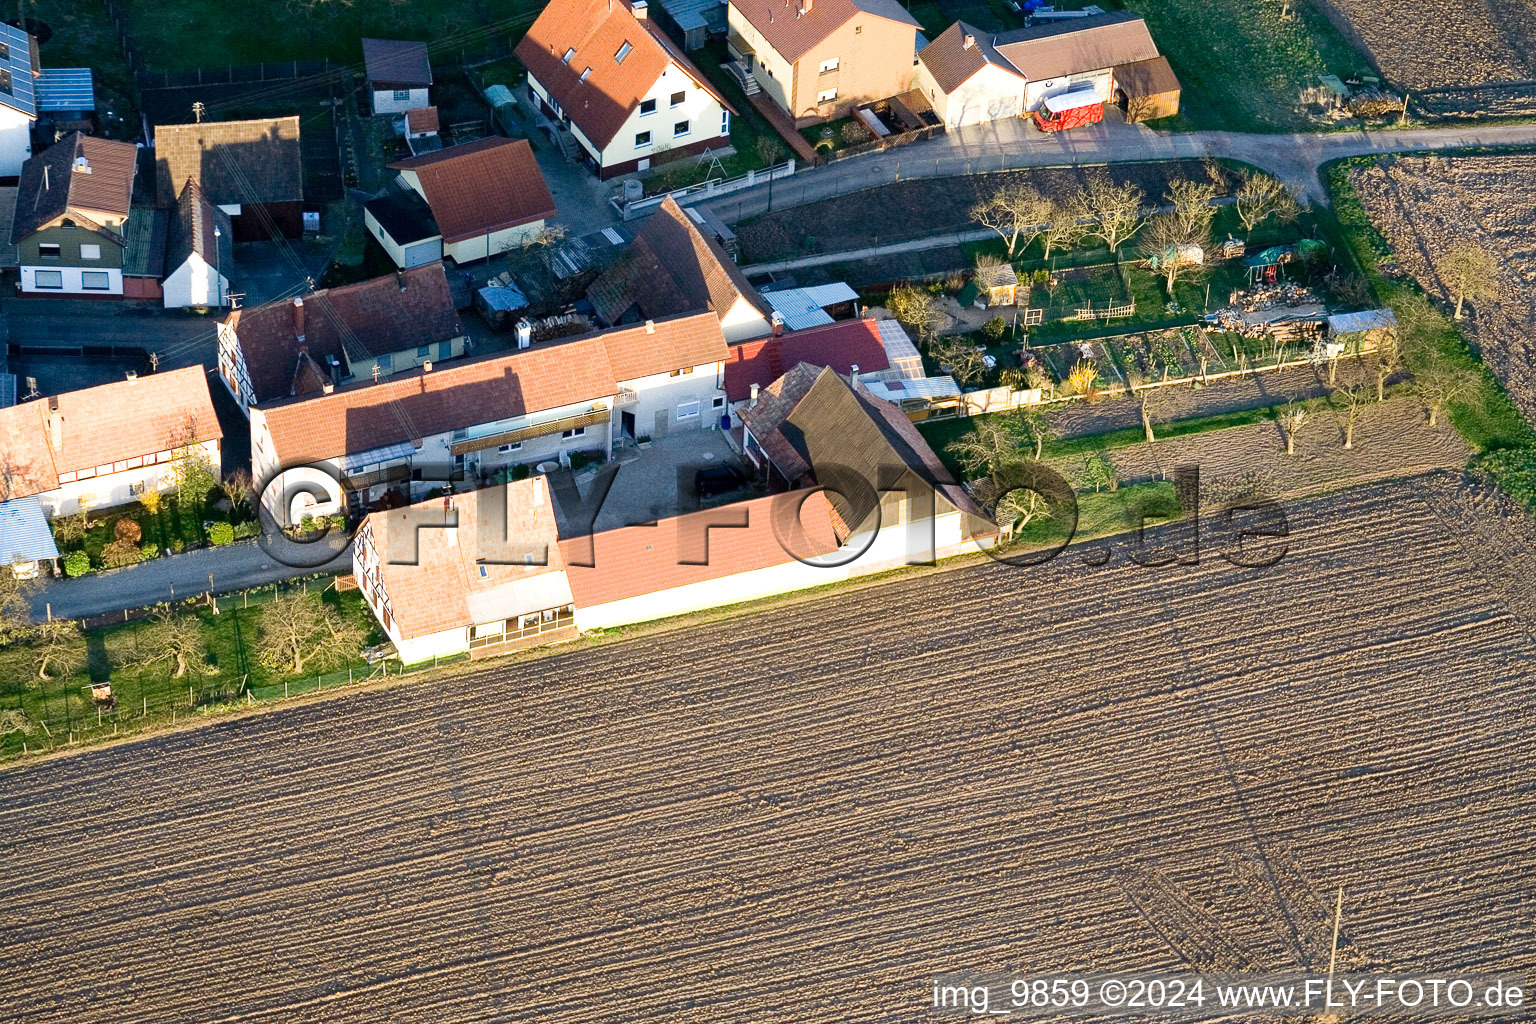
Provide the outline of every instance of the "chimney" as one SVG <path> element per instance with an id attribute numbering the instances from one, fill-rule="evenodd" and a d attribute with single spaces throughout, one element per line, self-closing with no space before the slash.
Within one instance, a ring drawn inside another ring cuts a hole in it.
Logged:
<path id="1" fill-rule="evenodd" d="M 781 313 L 774 311 L 771 315 L 770 319 L 772 332 L 772 337 L 781 337 L 784 327 L 784 319 Z"/>
<path id="2" fill-rule="evenodd" d="M 637 20 L 648 20 L 648 5 L 647 0 L 633 0 L 631 7 L 632 13 Z"/>
<path id="3" fill-rule="evenodd" d="M 136 382 L 138 375 L 136 370 L 129 369 L 126 373 L 126 379 L 128 383 L 132 384 Z"/>
<path id="4" fill-rule="evenodd" d="M 76 157 L 74 164 L 75 173 L 90 174 L 92 170 L 88 160 L 85 156 L 81 155 Z"/>
<path id="5" fill-rule="evenodd" d="M 757 403 L 759 394 L 759 384 L 754 382 L 750 387 L 750 392 L 748 408 L 754 408 Z"/>
<path id="6" fill-rule="evenodd" d="M 334 382 L 327 381 L 322 384 L 322 393 L 326 395 L 334 393 L 335 387 Z"/>
<path id="7" fill-rule="evenodd" d="M 432 372 L 433 365 L 431 360 L 425 360 L 422 365 L 423 374 Z"/>
<path id="8" fill-rule="evenodd" d="M 654 334 L 655 332 L 654 320 L 649 319 L 645 321 L 645 332 L 648 334 Z"/>
<path id="9" fill-rule="evenodd" d="M 516 331 L 517 347 L 520 349 L 528 349 L 531 343 L 532 324 L 525 318 L 519 320 L 516 325 Z"/>
<path id="10" fill-rule="evenodd" d="M 849 376 L 849 381 L 850 387 L 857 387 L 859 372 L 859 368 L 858 364 L 852 364 Z"/>
<path id="11" fill-rule="evenodd" d="M 973 34 L 966 34 L 963 43 L 963 48 L 967 50 L 974 48 L 975 44 L 975 38 Z"/>
<path id="12" fill-rule="evenodd" d="M 58 409 L 58 402 L 57 397 L 49 397 L 49 415 L 48 419 L 50 440 L 51 445 L 55 452 L 61 451 L 63 447 L 63 433 L 64 417 Z"/>
<path id="13" fill-rule="evenodd" d="M 296 342 L 302 345 L 306 341 L 304 304 L 302 297 L 295 296 L 292 304 L 293 328 Z"/>
<path id="14" fill-rule="evenodd" d="M 333 390 L 341 375 L 340 362 L 334 355 L 327 357 L 328 371 L 330 379 L 330 384 Z"/>
<path id="15" fill-rule="evenodd" d="M 803 0 L 802 9 L 802 13 L 809 14 L 812 10 L 813 4 L 813 0 Z"/>

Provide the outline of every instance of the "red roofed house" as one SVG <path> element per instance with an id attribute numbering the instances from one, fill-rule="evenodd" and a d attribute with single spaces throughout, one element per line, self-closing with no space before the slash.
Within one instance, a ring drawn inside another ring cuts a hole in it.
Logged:
<path id="1" fill-rule="evenodd" d="M 894 370 L 883 341 L 880 321 L 865 318 L 838 322 L 755 340 L 731 346 L 725 368 L 725 385 L 728 404 L 733 411 L 751 399 L 756 389 L 766 387 L 799 363 L 829 368 L 844 377 L 857 373 L 860 380 L 875 380 L 902 375 Z"/>
<path id="2" fill-rule="evenodd" d="M 353 538 L 353 572 L 364 597 L 406 665 L 467 652 L 475 659 L 574 637 L 573 599 L 558 541 L 556 522 L 547 477 L 536 477 L 369 515 Z"/>
<path id="3" fill-rule="evenodd" d="M 72 133 L 24 163 L 17 190 L 10 242 L 16 247 L 20 270 L 19 291 L 25 295 L 124 296 L 123 266 L 138 150 L 131 144 Z"/>
<path id="4" fill-rule="evenodd" d="M 482 260 L 516 247 L 543 231 L 545 221 L 555 214 L 555 204 L 527 141 L 495 137 L 455 146 L 388 165 L 398 173 L 395 193 L 365 203 L 365 224 L 399 267 L 414 266 L 421 261 L 408 256 L 406 249 L 440 236 L 440 247 L 433 258 L 450 257 L 460 264 Z M 406 203 L 413 204 L 414 215 L 399 217 L 407 235 L 393 218 Z M 420 197 L 421 203 L 410 198 L 406 189 Z"/>
<path id="5" fill-rule="evenodd" d="M 253 406 L 296 396 L 322 394 L 328 386 L 381 378 L 431 362 L 436 365 L 465 354 L 468 338 L 457 313 L 442 263 L 431 264 L 256 307 L 234 310 L 218 327 L 218 362 L 220 378 L 245 413 Z"/>
<path id="6" fill-rule="evenodd" d="M 258 481 L 292 469 L 289 488 L 267 488 L 268 511 L 281 523 L 339 511 L 340 491 L 325 485 L 341 476 L 350 484 L 355 513 L 393 493 L 408 504 L 456 474 L 485 481 L 500 469 L 563 460 L 578 451 L 609 458 L 617 432 L 652 436 L 715 425 L 725 405 L 722 378 L 726 349 L 717 318 L 706 312 L 543 344 L 514 352 L 461 361 L 444 369 L 422 367 L 381 380 L 342 384 L 319 394 L 251 406 L 252 472 Z M 291 504 L 304 482 L 332 491 L 332 503 L 301 507 Z"/>
<path id="7" fill-rule="evenodd" d="M 898 0 L 730 0 L 727 14 L 729 51 L 760 89 L 802 126 L 849 115 L 860 104 L 904 94 L 913 88 L 918 23 Z"/>
<path id="8" fill-rule="evenodd" d="M 197 365 L 30 401 L 0 410 L 0 500 L 37 496 L 49 517 L 76 513 L 83 502 L 93 510 L 132 502 L 147 490 L 162 490 L 171 485 L 168 476 L 173 450 L 189 442 L 202 448 L 216 474 L 220 468 L 221 430 L 214 411 L 204 368 Z"/>
<path id="9" fill-rule="evenodd" d="M 652 161 L 729 146 L 731 107 L 702 73 L 648 16 L 647 0 L 556 0 L 548 4 L 514 51 L 527 70 L 530 98 L 552 119 L 569 128 L 589 164 L 603 179 L 650 168 Z"/>

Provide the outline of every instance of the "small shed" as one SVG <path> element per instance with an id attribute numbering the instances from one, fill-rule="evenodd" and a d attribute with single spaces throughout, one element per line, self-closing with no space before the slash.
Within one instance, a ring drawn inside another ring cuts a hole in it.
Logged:
<path id="1" fill-rule="evenodd" d="M 32 578 L 39 574 L 38 563 L 59 558 L 59 553 L 40 501 L 35 495 L 0 502 L 0 567 L 7 567 L 19 578 Z"/>
<path id="2" fill-rule="evenodd" d="M 528 300 L 521 290 L 514 284 L 497 282 L 478 289 L 473 304 L 493 330 L 503 330 L 513 323 L 515 313 L 528 307 Z"/>
<path id="3" fill-rule="evenodd" d="M 1395 344 L 1397 328 L 1396 316 L 1390 308 L 1329 315 L 1328 320 L 1328 333 L 1330 341 L 1348 351 L 1367 351 L 1388 348 Z"/>
<path id="4" fill-rule="evenodd" d="M 1009 263 L 1004 262 L 995 266 L 979 270 L 972 282 L 976 287 L 975 305 L 985 308 L 1017 305 L 1020 282 L 1014 267 Z"/>
<path id="5" fill-rule="evenodd" d="M 1114 67 L 1114 101 L 1120 108 L 1128 122 L 1137 122 L 1174 116 L 1180 111 L 1181 85 L 1166 57 L 1160 56 Z"/>

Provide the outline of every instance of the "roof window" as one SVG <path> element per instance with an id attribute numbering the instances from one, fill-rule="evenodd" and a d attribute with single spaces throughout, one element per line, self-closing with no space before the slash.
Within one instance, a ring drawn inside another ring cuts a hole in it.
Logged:
<path id="1" fill-rule="evenodd" d="M 614 58 L 616 63 L 622 64 L 625 59 L 632 50 L 632 45 L 626 40 L 617 51 Z"/>
<path id="2" fill-rule="evenodd" d="M 592 68 L 588 65 L 581 74 L 579 81 L 584 82 L 588 79 L 592 72 Z"/>
<path id="3" fill-rule="evenodd" d="M 562 63 L 569 64 L 575 55 L 576 50 L 572 47 L 567 49 L 562 59 Z"/>

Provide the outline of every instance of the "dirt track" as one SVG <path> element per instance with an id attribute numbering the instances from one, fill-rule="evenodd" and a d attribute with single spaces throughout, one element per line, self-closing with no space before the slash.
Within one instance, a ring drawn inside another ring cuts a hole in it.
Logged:
<path id="1" fill-rule="evenodd" d="M 436 683 L 358 695 L 0 773 L 0 1004 L 8 1021 L 98 1021 L 909 1021 L 935 1019 L 924 1006 L 933 972 L 952 969 L 1326 968 L 1332 891 L 1346 886 L 1342 964 L 1396 969 L 1536 971 L 1531 718 L 1536 529 L 1503 499 L 1421 481 L 1361 489 L 1291 507 L 1292 553 L 1274 569 L 1234 569 L 1208 548 L 1199 568 L 1092 567 L 1073 559 L 1033 571 L 981 566 L 836 596 L 818 603 Z"/>

